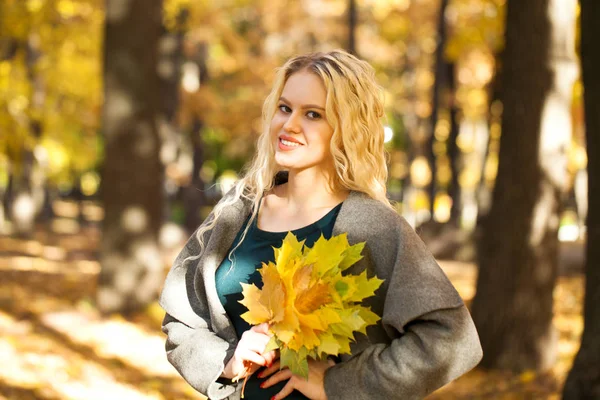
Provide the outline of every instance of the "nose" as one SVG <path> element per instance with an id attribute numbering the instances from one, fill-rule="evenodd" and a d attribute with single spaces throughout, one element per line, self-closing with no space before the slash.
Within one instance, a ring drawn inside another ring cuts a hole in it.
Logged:
<path id="1" fill-rule="evenodd" d="M 293 112 L 289 114 L 288 113 L 288 118 L 286 122 L 284 123 L 283 127 L 284 131 L 288 132 L 289 133 L 299 133 L 301 129 L 300 127 L 300 123 L 299 119 L 300 117 L 296 111 Z"/>

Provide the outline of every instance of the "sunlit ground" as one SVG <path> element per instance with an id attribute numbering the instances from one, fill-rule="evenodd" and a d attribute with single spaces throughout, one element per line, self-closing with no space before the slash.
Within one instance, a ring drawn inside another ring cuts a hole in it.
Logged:
<path id="1" fill-rule="evenodd" d="M 160 330 L 161 310 L 155 303 L 145 311 L 126 320 L 119 316 L 101 317 L 92 302 L 99 266 L 97 259 L 99 232 L 94 222 L 98 220 L 97 215 L 81 226 L 75 220 L 77 214 L 63 204 L 59 219 L 45 228 L 39 227 L 30 240 L 0 237 L 0 358 L 0 399 L 199 399 L 203 398 L 187 385 L 167 362 L 164 353 L 164 337 Z M 555 290 L 555 325 L 560 333 L 558 360 L 553 369 L 541 375 L 529 372 L 518 375 L 499 372 L 491 373 L 475 370 L 433 394 L 429 399 L 559 399 L 559 393 L 578 346 L 583 324 L 581 315 L 583 288 L 583 277 L 577 273 L 561 277 Z M 476 271 L 473 264 L 442 260 L 441 265 L 468 305 L 474 294 Z M 165 264 L 174 256 L 174 249 L 183 245 L 179 243 L 164 252 Z"/>

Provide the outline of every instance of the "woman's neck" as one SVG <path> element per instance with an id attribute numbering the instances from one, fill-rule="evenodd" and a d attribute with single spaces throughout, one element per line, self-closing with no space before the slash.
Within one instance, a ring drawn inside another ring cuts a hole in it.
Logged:
<path id="1" fill-rule="evenodd" d="M 276 190 L 277 195 L 282 198 L 286 202 L 289 209 L 299 211 L 323 208 L 331 208 L 343 201 L 348 196 L 349 191 L 345 189 L 341 189 L 334 184 L 333 174 L 322 171 L 315 172 L 311 170 L 295 171 L 291 170 L 288 174 L 288 180 L 287 184 L 279 186 Z"/>

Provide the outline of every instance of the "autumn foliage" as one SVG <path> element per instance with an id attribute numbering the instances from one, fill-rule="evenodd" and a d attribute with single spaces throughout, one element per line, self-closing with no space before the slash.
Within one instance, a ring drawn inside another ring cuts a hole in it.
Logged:
<path id="1" fill-rule="evenodd" d="M 369 278 L 364 270 L 360 275 L 341 275 L 344 271 L 362 258 L 361 252 L 365 243 L 349 245 L 346 234 L 335 236 L 328 240 L 321 236 L 310 249 L 304 245 L 304 241 L 299 241 L 292 233 L 288 233 L 281 247 L 275 250 L 275 262 L 264 263 L 260 271 L 263 282 L 262 290 L 256 286 L 242 283 L 244 299 L 239 301 L 250 310 L 241 316 L 250 324 L 268 323 L 273 336 L 266 350 L 280 349 L 281 366 L 290 368 L 297 375 L 308 376 L 308 358 L 324 359 L 331 355 L 336 356 L 342 353 L 350 354 L 350 341 L 354 340 L 354 332 L 366 333 L 366 327 L 377 322 L 381 318 L 359 302 L 373 295 L 383 281 L 375 277 Z"/>

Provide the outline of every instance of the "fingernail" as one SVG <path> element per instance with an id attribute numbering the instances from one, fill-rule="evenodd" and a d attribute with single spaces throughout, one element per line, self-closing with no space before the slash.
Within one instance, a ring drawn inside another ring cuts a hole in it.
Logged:
<path id="1" fill-rule="evenodd" d="M 260 388 L 264 388 L 265 382 L 264 382 L 259 385 Z"/>
<path id="2" fill-rule="evenodd" d="M 264 372 L 265 371 L 258 373 L 257 376 L 259 378 L 263 378 Z"/>
<path id="3" fill-rule="evenodd" d="M 273 396 L 273 398 L 272 396 L 270 400 L 276 400 L 276 396 Z"/>

